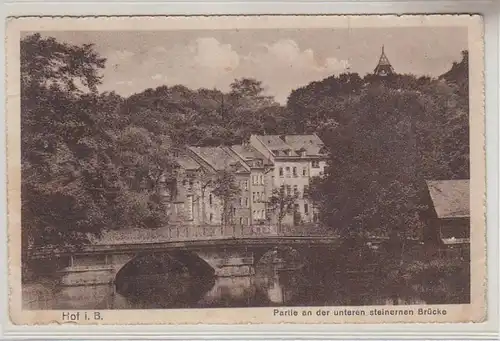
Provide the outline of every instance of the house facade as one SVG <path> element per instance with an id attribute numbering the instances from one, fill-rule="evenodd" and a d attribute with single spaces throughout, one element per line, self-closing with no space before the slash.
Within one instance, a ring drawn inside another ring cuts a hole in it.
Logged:
<path id="1" fill-rule="evenodd" d="M 231 211 L 228 224 L 253 225 L 276 223 L 276 214 L 269 209 L 268 203 L 274 189 L 282 189 L 288 194 L 297 193 L 294 214 L 288 214 L 281 223 L 288 224 L 310 223 L 315 221 L 315 211 L 312 200 L 307 195 L 311 179 L 316 176 L 322 176 L 326 165 L 327 153 L 321 140 L 315 135 L 289 135 L 285 136 L 269 135 L 252 135 L 246 143 L 240 145 L 209 147 L 189 147 L 177 149 L 173 154 L 178 166 L 176 173 L 176 185 L 170 197 L 170 221 L 175 224 L 210 225 L 221 225 L 224 219 L 223 202 L 214 192 L 216 184 L 214 180 L 221 171 L 231 172 L 239 189 L 238 195 L 229 203 Z"/>
<path id="2" fill-rule="evenodd" d="M 285 194 L 297 194 L 298 198 L 295 207 L 296 215 L 288 215 L 284 218 L 283 223 L 288 224 L 299 223 L 303 222 L 308 223 L 315 221 L 316 215 L 312 200 L 308 196 L 309 187 L 312 177 L 324 175 L 328 155 L 323 143 L 316 134 L 310 135 L 252 135 L 250 138 L 250 144 L 272 162 L 273 168 L 268 179 L 271 185 L 270 188 L 280 188 L 284 190 Z"/>
<path id="3" fill-rule="evenodd" d="M 187 149 L 191 152 L 191 156 L 208 170 L 206 174 L 199 179 L 202 208 L 202 219 L 205 224 L 214 225 L 219 225 L 223 223 L 223 199 L 217 196 L 214 192 L 215 186 L 214 179 L 219 171 L 226 171 L 232 173 L 235 179 L 236 184 L 240 186 L 240 193 L 229 203 L 231 214 L 226 219 L 232 220 L 225 223 L 230 224 L 248 224 L 251 208 L 249 204 L 250 196 L 250 192 L 245 189 L 250 178 L 250 167 L 240 160 L 225 147 L 190 147 Z"/>
<path id="4" fill-rule="evenodd" d="M 273 166 L 270 160 L 248 143 L 241 145 L 234 145 L 228 148 L 230 152 L 250 168 L 250 175 L 242 187 L 243 190 L 248 192 L 248 197 L 243 198 L 245 204 L 249 209 L 249 214 L 248 219 L 244 219 L 244 224 L 248 224 L 253 225 L 266 223 L 267 219 L 267 199 L 270 195 L 272 186 L 267 175 L 272 171 Z"/>

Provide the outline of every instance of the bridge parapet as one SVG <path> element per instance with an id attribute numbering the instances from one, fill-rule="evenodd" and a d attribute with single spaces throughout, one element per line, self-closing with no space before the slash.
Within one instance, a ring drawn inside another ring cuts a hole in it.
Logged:
<path id="1" fill-rule="evenodd" d="M 182 226 L 169 226 L 164 228 L 154 229 L 130 229 L 107 231 L 102 234 L 101 238 L 92 240 L 92 244 L 97 245 L 141 244 L 180 241 L 185 241 L 225 239 L 254 238 L 299 237 L 316 236 L 336 236 L 335 231 L 330 230 L 316 226 L 282 226 L 279 230 L 276 225 L 263 225 L 245 226 L 237 225 L 227 226 L 205 225 L 196 226 L 184 225 Z"/>

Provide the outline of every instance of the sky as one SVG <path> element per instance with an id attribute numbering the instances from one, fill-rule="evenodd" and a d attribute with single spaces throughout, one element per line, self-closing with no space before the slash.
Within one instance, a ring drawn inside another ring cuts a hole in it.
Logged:
<path id="1" fill-rule="evenodd" d="M 126 96 L 159 86 L 181 84 L 193 89 L 204 88 L 216 88 L 227 91 L 231 82 L 238 78 L 249 77 L 262 81 L 267 95 L 272 95 L 279 103 L 285 103 L 290 91 L 314 81 L 319 81 L 327 77 L 345 72 L 357 72 L 362 76 L 373 71 L 380 56 L 382 45 L 389 60 L 397 73 L 411 73 L 417 75 L 439 76 L 450 68 L 453 62 L 461 60 L 461 51 L 467 48 L 467 28 L 451 27 L 394 27 L 392 28 L 306 29 L 215 30 L 151 31 L 70 31 L 43 32 L 42 36 L 52 36 L 58 40 L 73 44 L 92 43 L 99 54 L 107 59 L 100 91 L 113 91 Z"/>

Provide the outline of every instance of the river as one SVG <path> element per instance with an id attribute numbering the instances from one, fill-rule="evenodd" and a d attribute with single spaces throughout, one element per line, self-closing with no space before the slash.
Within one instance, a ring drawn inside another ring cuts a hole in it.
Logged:
<path id="1" fill-rule="evenodd" d="M 382 281 L 378 274 L 368 273 L 338 273 L 315 268 L 312 275 L 310 268 L 283 269 L 282 264 L 269 264 L 256 267 L 254 276 L 222 277 L 208 277 L 196 278 L 186 274 L 143 274 L 128 278 L 127 292 L 118 292 L 110 286 L 61 287 L 48 280 L 41 280 L 24 286 L 23 305 L 28 309 L 144 309 L 169 308 L 257 307 L 284 306 L 340 306 L 406 304 L 424 304 L 426 301 L 410 290 L 389 288 L 385 285 L 381 285 Z"/>

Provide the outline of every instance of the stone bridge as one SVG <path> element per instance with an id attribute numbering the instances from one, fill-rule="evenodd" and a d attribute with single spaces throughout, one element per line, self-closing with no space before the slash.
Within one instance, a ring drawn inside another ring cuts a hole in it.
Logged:
<path id="1" fill-rule="evenodd" d="M 89 290 L 91 297 L 100 296 L 97 292 L 103 291 L 105 296 L 113 295 L 125 285 L 128 278 L 135 278 L 134 271 L 141 267 L 140 260 L 149 257 L 160 257 L 164 263 L 163 272 L 186 270 L 192 276 L 246 276 L 255 274 L 255 267 L 264 256 L 269 253 L 278 254 L 281 249 L 293 250 L 302 257 L 313 257 L 317 250 L 336 248 L 340 241 L 339 237 L 332 232 L 311 228 L 298 230 L 293 227 L 284 227 L 279 231 L 273 226 L 238 227 L 204 226 L 199 227 L 187 226 L 181 227 L 177 226 L 155 230 L 145 230 L 141 229 L 113 231 L 106 232 L 99 239 L 95 239 L 89 244 L 78 248 L 54 249 L 40 249 L 31 251 L 31 257 L 35 259 L 54 259 L 63 260 L 64 265 L 58 270 L 62 287 L 66 287 L 69 295 L 81 295 Z"/>
<path id="2" fill-rule="evenodd" d="M 217 276 L 227 276 L 250 275 L 254 272 L 253 268 L 266 252 L 284 248 L 291 248 L 301 250 L 322 247 L 331 247 L 338 241 L 338 237 L 334 235 L 309 235 L 294 233 L 290 230 L 278 233 L 270 226 L 259 226 L 252 229 L 236 231 L 225 231 L 219 227 L 199 227 L 197 231 L 190 227 L 154 230 L 143 230 L 109 231 L 89 245 L 77 248 L 70 248 L 57 250 L 51 249 L 38 249 L 31 254 L 33 258 L 50 258 L 57 257 L 66 261 L 66 266 L 59 270 L 62 274 L 62 285 L 90 285 L 114 283 L 117 275 L 132 260 L 150 255 L 165 253 L 186 266 L 192 275 L 210 272 Z"/>

